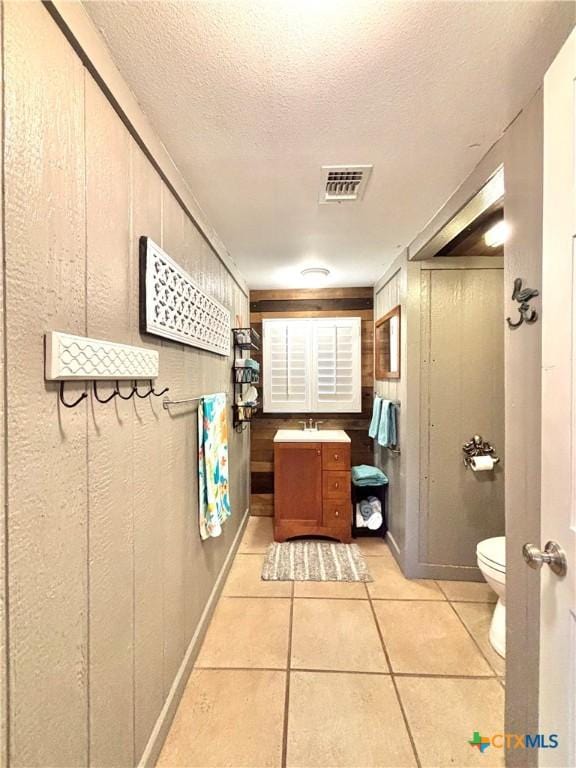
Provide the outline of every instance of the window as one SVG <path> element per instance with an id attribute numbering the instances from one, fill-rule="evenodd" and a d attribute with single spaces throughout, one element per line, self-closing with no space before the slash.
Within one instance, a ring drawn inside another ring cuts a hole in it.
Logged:
<path id="1" fill-rule="evenodd" d="M 324 318 L 319 319 L 278 319 L 263 320 L 263 392 L 265 412 L 295 413 L 310 412 L 361 412 L 361 318 Z"/>

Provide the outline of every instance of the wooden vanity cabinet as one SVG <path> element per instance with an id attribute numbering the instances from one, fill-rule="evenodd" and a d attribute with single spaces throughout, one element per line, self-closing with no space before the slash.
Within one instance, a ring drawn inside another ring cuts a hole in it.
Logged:
<path id="1" fill-rule="evenodd" d="M 324 535 L 346 542 L 351 542 L 351 524 L 352 520 L 350 458 L 350 443 L 276 442 L 274 446 L 274 537 L 276 541 L 284 541 L 291 537 L 307 535 Z"/>

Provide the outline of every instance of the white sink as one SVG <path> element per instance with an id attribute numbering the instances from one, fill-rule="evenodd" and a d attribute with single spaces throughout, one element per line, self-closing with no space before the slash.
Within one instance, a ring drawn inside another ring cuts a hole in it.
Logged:
<path id="1" fill-rule="evenodd" d="M 344 430 L 314 430 L 280 429 L 275 433 L 274 442 L 334 442 L 350 443 L 351 439 Z"/>

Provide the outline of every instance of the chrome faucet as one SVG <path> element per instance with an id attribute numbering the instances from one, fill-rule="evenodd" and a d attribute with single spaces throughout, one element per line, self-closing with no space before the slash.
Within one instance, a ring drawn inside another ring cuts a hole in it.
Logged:
<path id="1" fill-rule="evenodd" d="M 319 431 L 319 425 L 323 423 L 323 421 L 314 421 L 311 417 L 306 421 L 299 421 L 298 423 L 302 424 L 303 431 Z"/>

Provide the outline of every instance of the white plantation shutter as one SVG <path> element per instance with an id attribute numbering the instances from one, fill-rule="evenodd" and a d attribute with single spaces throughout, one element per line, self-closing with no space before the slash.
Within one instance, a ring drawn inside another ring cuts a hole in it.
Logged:
<path id="1" fill-rule="evenodd" d="M 320 412 L 352 412 L 361 410 L 361 368 L 360 353 L 361 345 L 360 338 L 361 322 L 359 318 L 342 318 L 344 319 L 314 321 L 315 327 L 316 410 Z"/>
<path id="2" fill-rule="evenodd" d="M 264 344 L 263 350 L 264 382 L 264 409 L 268 411 L 281 412 L 289 412 L 306 411 L 310 409 L 309 360 L 308 326 L 306 321 L 269 321 L 263 320 Z"/>
<path id="3" fill-rule="evenodd" d="M 264 410 L 270 412 L 357 412 L 361 410 L 361 318 L 325 318 L 302 320 L 263 320 L 263 342 Z"/>

